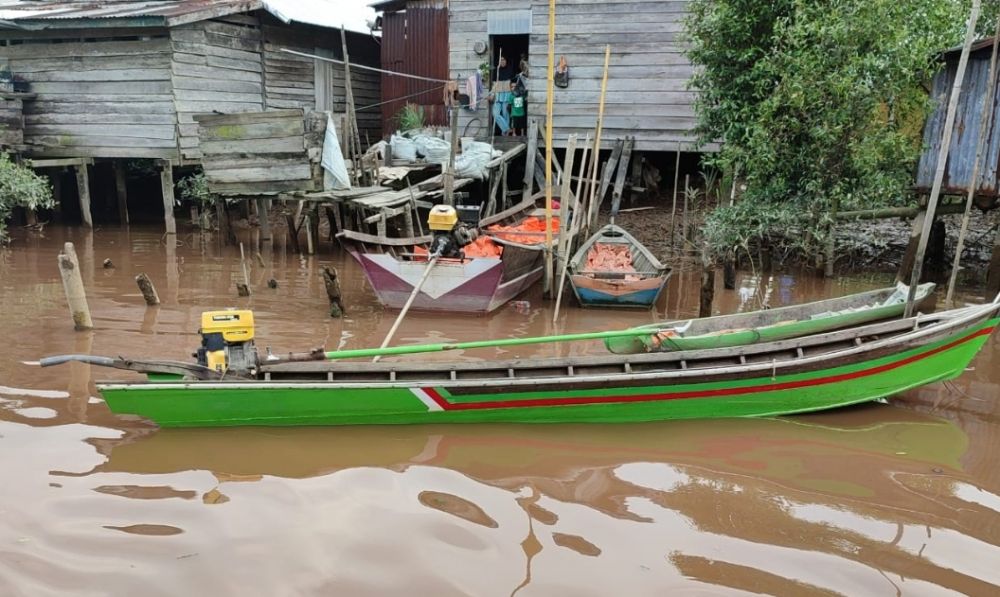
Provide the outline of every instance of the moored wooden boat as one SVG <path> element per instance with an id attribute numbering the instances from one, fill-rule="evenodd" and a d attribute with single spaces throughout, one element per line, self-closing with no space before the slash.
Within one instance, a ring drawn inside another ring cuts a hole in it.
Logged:
<path id="1" fill-rule="evenodd" d="M 797 305 L 704 318 L 656 323 L 636 328 L 649 330 L 649 334 L 605 339 L 607 350 L 617 354 L 634 354 L 655 351 L 689 350 L 731 347 L 798 337 L 901 316 L 905 307 L 907 287 L 901 284 L 893 287 Z M 915 302 L 918 306 L 929 297 L 935 288 L 933 283 L 918 285 Z"/>
<path id="2" fill-rule="evenodd" d="M 475 313 L 487 313 L 493 311 L 526 290 L 543 276 L 544 245 L 516 242 L 499 233 L 491 236 L 492 241 L 502 246 L 502 254 L 498 256 L 439 259 L 415 298 L 411 308 L 418 310 Z M 429 235 L 409 238 L 387 238 L 351 231 L 342 231 L 338 236 L 352 255 L 360 264 L 380 303 L 389 308 L 401 309 L 421 279 L 427 266 L 426 248 L 433 238 Z M 482 229 L 495 225 L 513 225 L 527 218 L 542 215 L 531 200 L 482 220 L 479 224 Z"/>
<path id="3" fill-rule="evenodd" d="M 580 304 L 585 307 L 631 307 L 650 308 L 664 289 L 671 274 L 671 269 L 663 264 L 643 245 L 625 230 L 613 223 L 605 226 L 583 243 L 574 255 L 567 266 L 571 285 Z M 588 264 L 588 255 L 596 248 L 606 248 L 628 252 L 633 271 L 626 272 L 619 268 L 593 267 Z"/>
<path id="4" fill-rule="evenodd" d="M 961 375 L 996 326 L 1000 302 L 888 321 L 794 339 L 759 343 L 743 347 L 627 355 L 436 364 L 405 361 L 371 363 L 310 361 L 262 364 L 252 379 L 158 382 L 99 383 L 98 389 L 113 412 L 142 416 L 164 426 L 311 425 L 508 422 L 620 422 L 717 417 L 773 416 L 826 409 L 889 397 L 901 391 Z M 368 356 L 374 351 L 344 351 L 325 355 Z M 422 350 L 414 347 L 393 347 L 397 354 Z"/>

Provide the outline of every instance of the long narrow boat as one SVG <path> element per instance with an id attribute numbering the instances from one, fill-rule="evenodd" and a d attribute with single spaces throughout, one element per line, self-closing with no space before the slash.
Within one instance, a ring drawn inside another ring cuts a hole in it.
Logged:
<path id="1" fill-rule="evenodd" d="M 798 337 L 901 316 L 904 311 L 908 287 L 902 284 L 896 286 L 842 297 L 797 305 L 704 318 L 656 323 L 636 328 L 649 330 L 649 334 L 611 338 L 604 341 L 608 350 L 617 354 L 634 354 L 659 351 L 696 350 L 739 346 Z M 919 305 L 929 297 L 935 288 L 933 283 L 918 285 L 915 304 Z"/>
<path id="2" fill-rule="evenodd" d="M 602 228 L 581 245 L 567 266 L 571 285 L 580 304 L 585 307 L 631 307 L 650 308 L 664 289 L 671 274 L 671 269 L 663 264 L 643 245 L 624 229 L 614 224 L 609 224 Z M 588 258 L 592 252 L 600 250 L 623 253 L 631 271 L 600 265 L 593 265 Z"/>
<path id="3" fill-rule="evenodd" d="M 526 290 L 542 277 L 544 269 L 544 235 L 540 235 L 538 244 L 516 242 L 502 232 L 490 233 L 491 240 L 502 247 L 501 256 L 469 257 L 462 259 L 439 259 L 415 298 L 412 308 L 418 310 L 475 313 L 487 313 L 496 309 Z M 398 309 L 403 307 L 427 267 L 426 248 L 432 240 L 431 235 L 403 238 L 387 238 L 351 231 L 342 231 L 337 235 L 351 254 L 360 264 L 380 303 L 389 308 Z M 527 201 L 480 221 L 479 226 L 485 230 L 492 226 L 512 226 L 530 217 L 540 217 L 545 213 L 535 208 L 534 201 Z"/>
<path id="4" fill-rule="evenodd" d="M 264 362 L 244 379 L 228 374 L 222 379 L 99 383 L 98 388 L 113 413 L 139 415 L 164 426 L 317 425 L 509 422 L 619 422 L 718 417 L 762 417 L 815 411 L 886 398 L 908 389 L 960 376 L 997 325 L 1000 300 L 988 304 L 882 322 L 794 339 L 760 343 L 740 347 L 644 354 L 435 364 L 421 361 L 342 362 Z M 465 344 L 393 347 L 386 353 L 377 349 L 315 353 L 316 358 L 362 357 L 374 354 L 401 354 L 489 345 L 486 341 Z M 544 343 L 543 339 L 507 339 L 506 344 Z M 42 361 L 49 364 L 94 357 L 64 357 Z"/>

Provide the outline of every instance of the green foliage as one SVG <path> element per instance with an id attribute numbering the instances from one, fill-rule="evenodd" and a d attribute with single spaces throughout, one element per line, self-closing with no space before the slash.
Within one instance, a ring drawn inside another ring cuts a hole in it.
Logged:
<path id="1" fill-rule="evenodd" d="M 914 131 L 913 121 L 922 122 L 930 104 L 923 84 L 935 70 L 938 51 L 961 41 L 967 7 L 957 0 L 841 0 L 833 3 L 810 0 L 693 0 L 687 28 L 692 46 L 689 56 L 700 69 L 691 84 L 699 93 L 697 108 L 701 141 L 722 141 L 722 149 L 711 161 L 727 173 L 738 171 L 747 188 L 737 205 L 717 210 L 706 224 L 706 233 L 718 253 L 755 241 L 783 238 L 808 251 L 821 240 L 825 216 L 835 204 L 841 209 L 861 209 L 906 203 L 920 144 L 919 128 Z"/>
<path id="2" fill-rule="evenodd" d="M 425 123 L 425 119 L 423 107 L 412 103 L 408 103 L 400 111 L 397 115 L 399 125 L 399 129 L 403 132 L 420 129 L 424 127 Z"/>
<path id="3" fill-rule="evenodd" d="M 0 240 L 4 239 L 6 235 L 5 224 L 13 208 L 17 206 L 29 209 L 52 208 L 55 204 L 50 186 L 46 178 L 37 175 L 30 167 L 13 162 L 8 153 L 0 153 Z"/>
<path id="4" fill-rule="evenodd" d="M 207 179 L 203 172 L 199 171 L 181 178 L 176 184 L 176 187 L 179 192 L 182 199 L 198 203 L 203 207 L 213 206 L 218 200 L 218 196 L 212 193 L 209 189 Z"/>

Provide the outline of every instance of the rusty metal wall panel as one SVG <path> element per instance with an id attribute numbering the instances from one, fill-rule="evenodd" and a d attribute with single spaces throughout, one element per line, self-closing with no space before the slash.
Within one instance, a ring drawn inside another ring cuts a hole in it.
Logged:
<path id="1" fill-rule="evenodd" d="M 383 18 L 382 51 L 382 69 L 444 80 L 448 78 L 448 9 L 409 7 L 404 11 L 385 14 Z M 443 102 L 442 83 L 432 82 L 382 74 L 382 97 L 387 103 L 382 106 L 383 130 L 386 135 L 396 130 L 395 116 L 408 102 L 423 106 L 426 124 L 443 125 L 447 123 Z"/>
<path id="2" fill-rule="evenodd" d="M 996 94 L 993 105 L 987 110 L 984 105 L 989 73 L 990 46 L 976 52 L 970 57 L 960 96 L 942 188 L 946 194 L 966 194 L 970 186 L 981 124 L 991 109 L 993 114 L 988 136 L 988 144 L 981 161 L 976 190 L 977 196 L 998 196 L 998 171 L 1000 163 L 1000 94 Z M 924 132 L 924 149 L 919 161 L 916 179 L 917 192 L 928 192 L 932 186 L 940 149 L 949 96 L 957 71 L 957 56 L 949 56 L 946 66 L 936 74 L 933 81 L 932 96 L 936 103 L 935 109 L 926 122 Z"/>

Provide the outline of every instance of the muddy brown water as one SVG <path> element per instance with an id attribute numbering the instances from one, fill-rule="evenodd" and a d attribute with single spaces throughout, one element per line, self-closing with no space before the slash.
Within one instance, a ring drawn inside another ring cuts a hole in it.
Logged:
<path id="1" fill-rule="evenodd" d="M 304 259 L 287 251 L 280 239 L 260 248 L 261 267 L 254 238 L 244 235 L 254 295 L 237 299 L 234 285 L 243 278 L 238 249 L 222 248 L 212 236 L 182 235 L 169 247 L 157 230 L 48 228 L 42 236 L 15 231 L 14 244 L 0 255 L 0 595 L 631 595 L 696 594 L 861 595 L 996 594 L 1000 576 L 1000 451 L 1000 338 L 994 336 L 963 378 L 900 395 L 890 403 L 802 417 L 617 425 L 186 429 L 168 430 L 113 415 L 96 395 L 93 381 L 130 376 L 77 364 L 44 370 L 28 363 L 44 355 L 75 353 L 184 358 L 196 347 L 199 312 L 222 307 L 251 307 L 257 315 L 259 344 L 277 351 L 378 345 L 396 315 L 379 309 L 357 266 L 325 244 L 320 255 Z M 509 337 L 615 328 L 696 313 L 697 277 L 677 274 L 654 312 L 580 310 L 569 295 L 559 324 L 536 292 L 488 317 L 412 314 L 398 333 L 396 343 Z M 66 239 L 76 244 L 97 329 L 74 333 L 56 267 L 56 255 Z M 780 274 L 772 283 L 771 303 L 778 305 L 885 286 L 886 278 L 853 278 L 829 282 Z M 426 357 L 468 359 L 601 351 L 597 343 L 574 346 L 535 346 Z M 318 267 L 332 264 L 340 270 L 348 312 L 344 320 L 329 319 Z M 132 279 L 143 271 L 157 284 L 163 306 L 147 309 Z M 720 292 L 717 308 L 729 312 L 740 308 L 740 292 Z M 740 284 L 749 289 L 756 279 L 744 273 Z"/>

